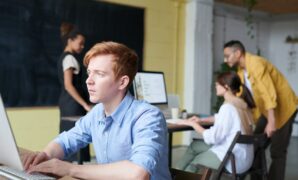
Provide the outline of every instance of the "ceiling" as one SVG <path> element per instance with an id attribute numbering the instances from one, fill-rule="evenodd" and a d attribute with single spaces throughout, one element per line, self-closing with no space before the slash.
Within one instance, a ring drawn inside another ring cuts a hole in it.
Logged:
<path id="1" fill-rule="evenodd" d="M 273 14 L 294 14 L 298 13 L 298 0 L 257 0 L 258 2 L 254 8 L 252 9 L 262 11 Z M 245 0 L 215 0 L 215 2 L 219 2 L 234 5 L 244 7 L 244 3 L 242 2 Z"/>

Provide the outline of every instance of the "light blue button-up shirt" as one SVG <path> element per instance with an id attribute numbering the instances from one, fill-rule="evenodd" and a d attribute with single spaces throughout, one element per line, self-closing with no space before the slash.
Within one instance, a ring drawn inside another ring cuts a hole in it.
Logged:
<path id="1" fill-rule="evenodd" d="M 152 180 L 166 180 L 171 179 L 169 171 L 168 162 L 167 128 L 165 119 L 159 109 L 143 101 L 136 100 L 136 99 L 128 93 L 117 108 L 111 115 L 106 117 L 104 112 L 104 108 L 102 104 L 97 104 L 88 114 L 77 121 L 75 127 L 68 131 L 60 134 L 54 141 L 61 145 L 61 146 L 64 151 L 65 157 L 75 152 L 79 149 L 91 143 L 93 143 L 97 161 L 100 164 L 106 164 L 124 160 L 128 160 L 142 167 L 149 173 Z"/>

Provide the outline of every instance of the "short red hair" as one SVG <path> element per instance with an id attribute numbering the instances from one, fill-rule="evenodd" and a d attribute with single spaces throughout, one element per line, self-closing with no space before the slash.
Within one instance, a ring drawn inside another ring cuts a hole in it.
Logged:
<path id="1" fill-rule="evenodd" d="M 127 87 L 129 87 L 131 84 L 137 72 L 138 66 L 138 57 L 134 50 L 133 50 L 129 48 L 123 44 L 109 41 L 110 42 L 103 42 L 95 44 L 86 54 L 83 62 L 86 67 L 87 67 L 91 59 L 97 56 L 102 55 L 113 55 L 114 59 L 113 60 L 115 64 L 113 68 L 116 80 L 117 80 L 122 76 L 127 75 L 129 78 L 129 83 Z"/>

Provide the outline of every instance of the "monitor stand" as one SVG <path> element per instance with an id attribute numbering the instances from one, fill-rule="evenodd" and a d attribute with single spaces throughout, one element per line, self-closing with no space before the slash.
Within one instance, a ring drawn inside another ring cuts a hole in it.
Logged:
<path id="1" fill-rule="evenodd" d="M 167 119 L 171 119 L 171 110 L 167 104 L 161 104 L 157 105 L 154 105 L 159 108 L 163 114 L 166 120 Z"/>

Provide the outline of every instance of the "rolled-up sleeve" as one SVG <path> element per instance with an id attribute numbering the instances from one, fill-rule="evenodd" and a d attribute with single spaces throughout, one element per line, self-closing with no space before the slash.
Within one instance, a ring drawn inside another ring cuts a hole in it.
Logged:
<path id="1" fill-rule="evenodd" d="M 91 141 L 90 131 L 88 127 L 88 118 L 84 117 L 82 118 L 76 122 L 74 127 L 68 131 L 65 131 L 61 133 L 58 137 L 54 139 L 54 142 L 58 143 L 60 145 L 64 152 L 64 154 L 67 158 L 67 156 L 76 152 L 81 148 L 87 146 Z"/>
<path id="2" fill-rule="evenodd" d="M 161 156 L 165 156 L 167 151 L 167 128 L 165 120 L 162 114 L 158 110 L 152 109 L 144 113 L 135 123 L 132 130 L 133 136 L 133 140 L 132 153 L 130 159 L 130 161 L 144 168 L 148 172 L 152 175 L 153 172 L 157 165 L 159 160 L 162 159 Z"/>

